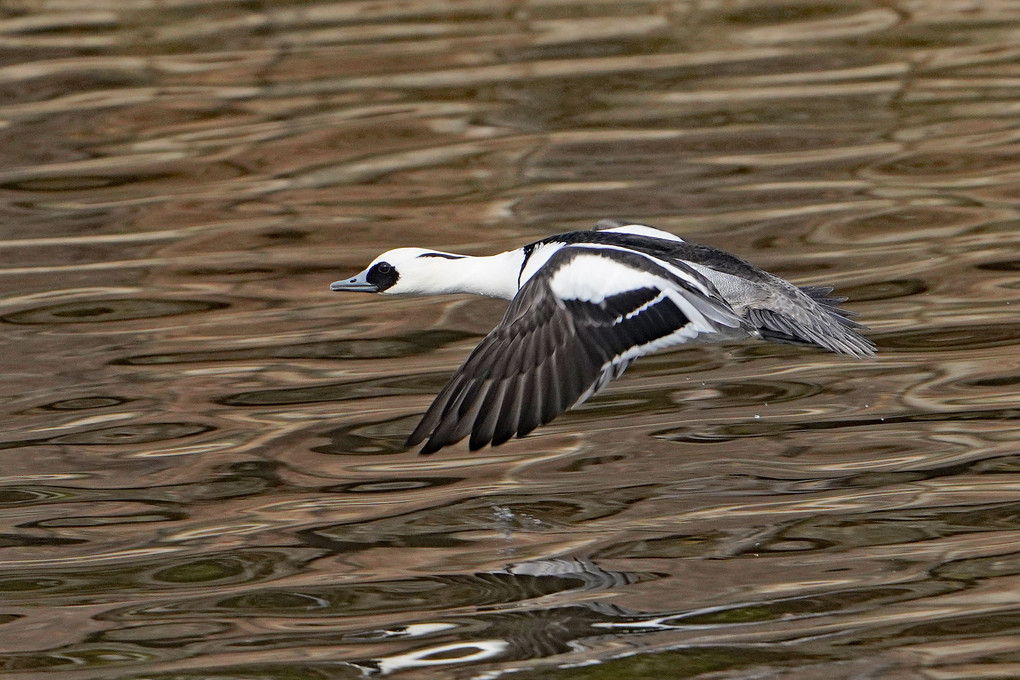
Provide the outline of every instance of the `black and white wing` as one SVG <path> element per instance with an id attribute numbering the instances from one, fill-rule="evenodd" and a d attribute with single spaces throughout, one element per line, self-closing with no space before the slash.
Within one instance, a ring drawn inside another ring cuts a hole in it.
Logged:
<path id="1" fill-rule="evenodd" d="M 408 439 L 408 447 L 428 440 L 420 453 L 427 455 L 470 435 L 469 446 L 474 451 L 488 444 L 499 445 L 515 435 L 521 437 L 596 393 L 639 356 L 710 333 L 746 325 L 705 279 L 692 269 L 664 263 L 630 251 L 577 245 L 561 248 L 526 282 L 511 302 L 502 320 L 479 344 L 434 401 Z"/>

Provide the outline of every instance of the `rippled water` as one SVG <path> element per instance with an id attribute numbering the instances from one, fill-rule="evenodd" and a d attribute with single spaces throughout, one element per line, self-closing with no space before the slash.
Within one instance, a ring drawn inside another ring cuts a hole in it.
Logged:
<path id="1" fill-rule="evenodd" d="M 0 6 L 0 410 L 0 673 L 23 678 L 350 678 L 389 673 L 416 678 L 640 678 L 1000 678 L 1020 676 L 1020 250 L 1020 7 L 1008 0 L 609 2 L 304 2 L 11 0 Z M 501 302 L 462 298 L 388 299 L 330 294 L 328 285 L 392 246 L 420 245 L 470 253 L 492 253 L 608 216 L 638 219 L 732 251 L 801 284 L 835 283 L 872 330 L 880 355 L 864 363 L 801 348 L 756 344 L 695 347 L 644 359 L 601 396 L 525 439 L 469 455 L 463 445 L 423 459 L 401 444 L 439 386 L 501 314 Z"/>

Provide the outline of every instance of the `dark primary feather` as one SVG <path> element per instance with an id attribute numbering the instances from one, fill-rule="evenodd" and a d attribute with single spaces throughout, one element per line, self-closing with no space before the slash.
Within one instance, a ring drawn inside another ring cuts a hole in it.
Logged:
<path id="1" fill-rule="evenodd" d="M 479 344 L 434 401 L 406 443 L 409 447 L 428 439 L 421 453 L 428 454 L 470 435 L 469 446 L 473 451 L 487 444 L 499 445 L 515 435 L 522 436 L 550 420 L 622 373 L 629 361 L 619 357 L 632 348 L 666 337 L 687 325 L 690 320 L 670 298 L 661 296 L 660 288 L 653 286 L 627 290 L 596 303 L 573 299 L 561 300 L 549 289 L 549 274 L 533 277 L 511 302 L 503 319 Z M 565 248 L 556 252 L 545 266 L 550 273 L 569 262 L 579 249 Z M 704 295 L 692 288 L 690 296 Z M 640 309 L 642 313 L 627 316 Z"/>
<path id="2" fill-rule="evenodd" d="M 800 290 L 825 308 L 827 312 L 834 313 L 848 320 L 856 316 L 856 312 L 838 306 L 848 300 L 847 296 L 833 295 L 834 286 L 801 286 Z M 855 322 L 850 322 L 850 326 L 854 328 L 863 328 L 863 325 Z"/>

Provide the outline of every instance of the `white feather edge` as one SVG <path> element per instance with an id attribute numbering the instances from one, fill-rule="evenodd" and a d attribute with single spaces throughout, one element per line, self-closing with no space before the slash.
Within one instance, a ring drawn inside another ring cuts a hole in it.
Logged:
<path id="1" fill-rule="evenodd" d="M 644 225 L 636 224 L 630 224 L 606 229 L 600 229 L 599 231 L 631 234 L 682 242 L 683 239 L 671 233 L 658 229 Z"/>

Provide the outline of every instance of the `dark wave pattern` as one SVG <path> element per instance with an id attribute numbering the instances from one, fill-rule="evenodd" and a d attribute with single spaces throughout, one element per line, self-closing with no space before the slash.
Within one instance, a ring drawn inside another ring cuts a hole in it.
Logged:
<path id="1" fill-rule="evenodd" d="M 811 0 L 629 1 L 183 2 L 11 0 L 0 9 L 0 675 L 46 680 L 354 678 L 377 675 L 414 678 L 913 677 L 1015 677 L 1018 652 L 1020 339 L 1020 149 L 1017 131 L 1020 9 L 1010 0 Z M 640 220 L 731 251 L 802 285 L 834 284 L 878 344 L 877 358 L 865 362 L 767 343 L 699 346 L 642 359 L 604 393 L 522 440 L 471 454 L 457 446 L 424 460 L 402 446 L 430 399 L 505 309 L 500 301 L 339 296 L 327 288 L 388 249 L 411 244 L 470 254 L 494 252 L 610 217 Z"/>

